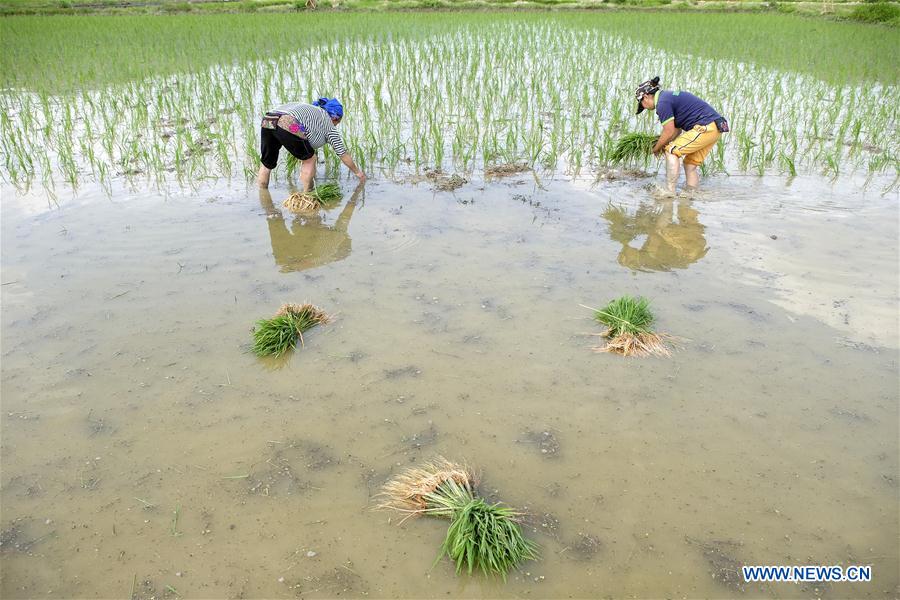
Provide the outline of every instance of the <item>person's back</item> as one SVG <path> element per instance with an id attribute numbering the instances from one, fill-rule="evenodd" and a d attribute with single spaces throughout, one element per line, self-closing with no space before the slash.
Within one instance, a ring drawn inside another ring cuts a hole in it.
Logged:
<path id="1" fill-rule="evenodd" d="M 706 125 L 721 119 L 721 115 L 706 102 L 691 93 L 684 91 L 661 90 L 656 101 L 656 111 L 662 124 L 673 118 L 676 129 L 689 130 L 698 125 Z"/>
<path id="2" fill-rule="evenodd" d="M 720 138 L 721 133 L 729 131 L 728 122 L 711 105 L 689 92 L 681 91 L 661 90 L 658 76 L 641 83 L 635 91 L 637 114 L 645 110 L 654 110 L 662 126 L 662 131 L 650 151 L 655 155 L 666 154 L 666 185 L 668 193 L 674 194 L 682 161 L 684 165 L 686 189 L 696 189 L 699 184 L 699 168 Z"/>
<path id="3" fill-rule="evenodd" d="M 312 189 L 315 176 L 317 150 L 328 143 L 344 165 L 356 174 L 360 182 L 365 182 L 366 176 L 353 160 L 335 127 L 343 120 L 344 108 L 336 98 L 323 97 L 311 104 L 299 102 L 284 103 L 263 115 L 260 134 L 260 164 L 257 181 L 260 188 L 268 188 L 271 171 L 276 167 L 281 147 L 286 148 L 300 163 L 300 178 L 304 193 Z"/>
<path id="4" fill-rule="evenodd" d="M 305 103 L 292 102 L 283 104 L 275 108 L 272 112 L 286 114 L 292 116 L 300 123 L 303 132 L 307 137 L 311 146 L 315 149 L 322 147 L 325 143 L 330 143 L 336 154 L 340 156 L 347 152 L 340 136 L 337 132 L 327 112 L 322 108 Z"/>

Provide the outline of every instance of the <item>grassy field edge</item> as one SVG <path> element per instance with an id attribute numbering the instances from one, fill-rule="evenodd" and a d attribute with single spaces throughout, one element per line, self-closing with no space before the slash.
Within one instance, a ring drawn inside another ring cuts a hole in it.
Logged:
<path id="1" fill-rule="evenodd" d="M 837 0 L 832 2 L 795 0 L 452 0 L 135 0 L 0 0 L 0 16 L 28 15 L 105 14 L 115 15 L 138 14 L 178 14 L 243 13 L 267 12 L 271 13 L 349 11 L 461 11 L 483 10 L 516 11 L 614 11 L 629 10 L 679 12 L 773 12 L 842 20 L 852 18 L 856 10 L 872 3 L 853 0 Z M 887 19 L 881 24 L 893 27 L 900 26 L 900 19 Z M 900 12 L 900 2 L 882 2 L 889 5 Z"/>

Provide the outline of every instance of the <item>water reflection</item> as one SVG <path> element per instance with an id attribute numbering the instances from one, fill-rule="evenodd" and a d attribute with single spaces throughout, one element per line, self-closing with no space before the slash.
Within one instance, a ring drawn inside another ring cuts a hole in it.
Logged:
<path id="1" fill-rule="evenodd" d="M 705 227 L 699 221 L 699 214 L 688 199 L 667 199 L 656 203 L 642 202 L 633 214 L 624 207 L 610 204 L 602 215 L 609 223 L 609 232 L 612 239 L 623 245 L 617 259 L 620 264 L 633 270 L 648 271 L 665 271 L 677 268 L 686 268 L 706 255 L 708 248 L 704 233 Z"/>
<path id="2" fill-rule="evenodd" d="M 266 212 L 273 256 L 281 272 L 289 272 L 302 271 L 345 259 L 351 253 L 352 243 L 348 230 L 351 218 L 359 200 L 363 198 L 363 186 L 359 185 L 333 224 L 328 224 L 325 220 L 326 211 L 320 211 L 313 214 L 294 216 L 289 225 L 281 210 L 274 205 L 271 195 L 267 189 L 260 189 L 260 204 Z"/>

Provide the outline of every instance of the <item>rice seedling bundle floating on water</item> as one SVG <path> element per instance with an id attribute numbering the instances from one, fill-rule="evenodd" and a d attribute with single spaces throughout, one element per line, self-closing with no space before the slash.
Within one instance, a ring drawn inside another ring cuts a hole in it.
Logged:
<path id="1" fill-rule="evenodd" d="M 615 164 L 626 162 L 632 162 L 647 157 L 651 152 L 658 138 L 656 135 L 650 134 L 632 132 L 627 134 L 620 138 L 615 147 L 611 152 L 609 156 L 610 161 Z"/>
<path id="2" fill-rule="evenodd" d="M 471 495 L 478 484 L 479 476 L 467 466 L 451 462 L 441 456 L 418 467 L 409 468 L 384 484 L 380 495 L 383 499 L 376 508 L 390 509 L 408 513 L 407 517 L 430 513 L 436 516 L 435 512 L 445 504 L 440 496 L 431 496 L 450 481 L 458 486 L 469 490 Z"/>
<path id="3" fill-rule="evenodd" d="M 455 562 L 457 574 L 465 567 L 470 575 L 476 569 L 487 575 L 499 575 L 505 580 L 508 572 L 524 561 L 539 558 L 537 545 L 524 537 L 516 520 L 519 514 L 509 507 L 488 503 L 476 496 L 477 475 L 468 467 L 456 464 L 439 457 L 435 461 L 407 470 L 386 483 L 381 494 L 387 499 L 377 506 L 407 513 L 403 520 L 411 516 L 428 515 L 450 519 L 450 525 L 436 561 L 445 555 Z"/>
<path id="4" fill-rule="evenodd" d="M 295 304 L 284 304 L 273 318 L 259 320 L 256 324 L 253 333 L 254 338 L 253 351 L 257 356 L 280 356 L 289 350 L 295 348 L 298 338 L 303 346 L 303 332 L 317 325 L 328 323 L 331 319 L 325 312 L 309 303 L 301 305 Z"/>
<path id="5" fill-rule="evenodd" d="M 601 334 L 608 340 L 605 346 L 594 348 L 600 352 L 613 352 L 628 356 L 647 356 L 651 355 L 666 356 L 671 355 L 664 341 L 670 336 L 653 332 L 651 328 L 655 318 L 649 308 L 649 300 L 642 297 L 635 298 L 625 295 L 610 302 L 602 309 L 595 309 L 595 319 L 607 327 L 607 331 Z"/>
<path id="6" fill-rule="evenodd" d="M 479 569 L 486 575 L 496 574 L 501 576 L 505 582 L 507 573 L 522 562 L 539 558 L 538 550 L 535 544 L 523 536 L 520 528 L 515 519 L 518 514 L 510 508 L 496 504 L 490 504 L 479 498 L 471 497 L 462 507 L 453 511 L 450 524 L 438 559 L 445 554 L 456 563 L 457 574 L 465 567 L 470 575 L 474 569 Z"/>
<path id="7" fill-rule="evenodd" d="M 331 205 L 337 202 L 342 198 L 342 194 L 339 185 L 335 183 L 324 183 L 311 190 L 304 192 L 294 192 L 283 202 L 283 206 L 294 212 L 309 212 L 318 210 L 323 207 Z"/>

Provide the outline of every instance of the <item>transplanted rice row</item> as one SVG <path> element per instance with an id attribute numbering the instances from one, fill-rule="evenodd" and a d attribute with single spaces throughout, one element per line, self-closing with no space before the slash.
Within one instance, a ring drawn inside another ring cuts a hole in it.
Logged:
<path id="1" fill-rule="evenodd" d="M 656 51 L 643 40 L 637 19 L 606 21 L 608 15 L 461 15 L 341 15 L 334 36 L 310 35 L 309 44 L 284 50 L 285 56 L 261 56 L 256 34 L 242 28 L 222 54 L 230 60 L 216 61 L 198 42 L 180 38 L 172 42 L 198 58 L 189 65 L 173 64 L 131 46 L 138 65 L 121 70 L 131 78 L 97 81 L 97 74 L 65 67 L 81 63 L 64 41 L 30 44 L 36 57 L 9 46 L 22 63 L 37 64 L 61 85 L 21 88 L 20 67 L 6 70 L 0 94 L 2 177 L 24 186 L 38 179 L 47 186 L 121 177 L 157 183 L 172 178 L 249 176 L 256 169 L 259 116 L 270 106 L 286 100 L 313 99 L 325 93 L 341 98 L 348 112 L 339 129 L 358 164 L 370 172 L 434 168 L 479 173 L 496 164 L 521 164 L 548 171 L 599 168 L 610 161 L 621 131 L 647 132 L 657 127 L 652 114 L 634 115 L 631 91 L 641 77 L 658 72 L 671 87 L 689 89 L 715 105 L 732 125 L 704 166 L 704 172 L 800 173 L 899 172 L 894 138 L 897 124 L 894 104 L 881 101 L 899 92 L 895 78 L 871 85 L 852 85 L 852 73 L 829 73 L 828 79 L 727 58 L 708 60 L 691 55 Z M 106 39 L 108 19 L 79 17 L 76 38 Z M 216 28 L 229 20 L 195 16 L 158 19 L 189 19 L 194 28 Z M 14 39 L 25 41 L 38 34 L 17 18 Z M 326 175 L 338 175 L 339 157 L 325 151 Z M 279 15 L 299 27 L 312 17 Z M 802 24 L 769 19 L 773 27 L 785 22 L 812 37 Z M 26 132 L 45 132 L 38 146 Z M 490 72 L 484 72 L 483 56 L 492 56 Z"/>

